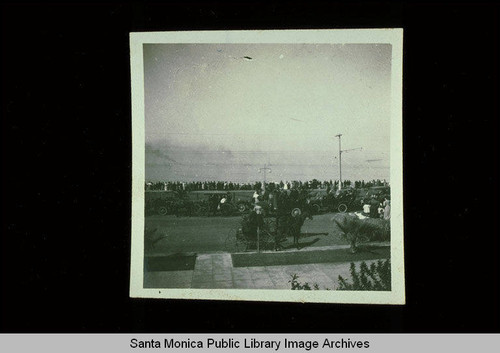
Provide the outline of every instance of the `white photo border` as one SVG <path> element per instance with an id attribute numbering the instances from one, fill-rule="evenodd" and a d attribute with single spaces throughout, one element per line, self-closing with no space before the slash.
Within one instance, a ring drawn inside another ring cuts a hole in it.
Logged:
<path id="1" fill-rule="evenodd" d="M 132 94 L 132 209 L 131 232 L 130 296 L 134 298 L 158 298 L 181 299 L 266 301 L 285 302 L 347 303 L 356 304 L 405 304 L 405 286 L 403 229 L 403 163 L 402 114 L 403 46 L 403 30 L 399 28 L 389 29 L 346 29 L 324 30 L 276 30 L 153 32 L 130 33 L 131 84 Z M 260 43 L 281 44 L 285 43 L 336 44 L 392 44 L 391 85 L 390 162 L 391 202 L 391 266 L 392 290 L 387 292 L 371 291 L 328 291 L 322 290 L 310 291 L 242 289 L 152 289 L 143 287 L 144 266 L 145 146 L 145 118 L 143 44 L 171 44 L 174 43 Z"/>

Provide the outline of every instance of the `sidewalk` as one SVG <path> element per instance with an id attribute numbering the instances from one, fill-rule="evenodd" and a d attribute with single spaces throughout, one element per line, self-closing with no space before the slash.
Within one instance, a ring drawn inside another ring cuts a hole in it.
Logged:
<path id="1" fill-rule="evenodd" d="M 330 247 L 312 248 L 297 251 L 251 253 L 231 254 L 227 253 L 197 254 L 194 270 L 174 271 L 160 271 L 144 272 L 144 288 L 194 288 L 225 289 L 229 288 L 242 289 L 291 289 L 289 282 L 294 274 L 298 275 L 298 279 L 300 283 L 318 284 L 320 289 L 336 289 L 338 285 L 338 275 L 350 279 L 350 263 L 353 262 L 358 266 L 363 260 L 368 264 L 388 256 L 371 252 L 362 256 L 356 254 L 346 258 L 350 246 L 334 246 Z M 297 256 L 297 254 L 309 255 L 313 259 L 319 259 L 318 254 L 342 254 L 341 261 L 317 263 L 285 264 L 275 265 L 235 267 L 234 260 L 240 257 L 247 257 L 258 259 L 260 264 L 263 258 L 268 258 L 267 263 L 275 261 L 286 256 Z M 378 243 L 378 247 L 388 249 L 388 244 Z"/>

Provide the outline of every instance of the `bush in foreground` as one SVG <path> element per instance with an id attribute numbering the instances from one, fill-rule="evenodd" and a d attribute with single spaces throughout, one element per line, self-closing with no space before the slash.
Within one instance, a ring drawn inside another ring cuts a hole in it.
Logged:
<path id="1" fill-rule="evenodd" d="M 379 260 L 375 263 L 374 261 L 369 268 L 365 262 L 361 262 L 359 272 L 356 271 L 356 267 L 354 263 L 351 263 L 350 270 L 352 282 L 349 282 L 341 276 L 339 274 L 339 286 L 338 290 L 377 291 L 391 291 L 391 269 L 390 260 Z"/>
<path id="2" fill-rule="evenodd" d="M 391 291 L 391 266 L 389 258 L 388 260 L 379 260 L 373 263 L 368 267 L 364 260 L 360 265 L 359 273 L 356 269 L 356 265 L 351 262 L 350 267 L 352 282 L 350 282 L 339 275 L 339 286 L 337 290 L 362 291 Z M 289 282 L 292 290 L 320 290 L 319 286 L 316 282 L 311 286 L 308 282 L 302 283 L 298 281 L 299 276 L 293 273 L 292 278 Z M 325 288 L 326 291 L 331 289 Z"/>
<path id="3" fill-rule="evenodd" d="M 294 290 L 310 290 L 314 289 L 315 290 L 319 290 L 319 288 L 318 284 L 314 284 L 312 289 L 308 282 L 302 283 L 298 281 L 299 276 L 297 274 L 293 274 L 292 277 L 293 278 L 289 281 L 287 282 L 291 283 L 291 289 Z"/>

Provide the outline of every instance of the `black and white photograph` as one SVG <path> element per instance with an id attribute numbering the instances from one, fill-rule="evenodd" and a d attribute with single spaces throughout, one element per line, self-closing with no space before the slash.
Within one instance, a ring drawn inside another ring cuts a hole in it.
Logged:
<path id="1" fill-rule="evenodd" d="M 404 285 L 402 189 L 402 30 L 396 29 L 359 30 L 131 33 L 133 157 L 131 296 L 166 298 L 404 304 Z"/>
<path id="2" fill-rule="evenodd" d="M 47 346 L 56 351 L 169 349 L 175 351 L 199 349 L 292 349 L 315 350 L 347 349 L 417 351 L 470 350 L 497 351 L 500 331 L 498 228 L 499 35 L 500 13 L 498 3 L 321 1 L 317 2 L 56 2 L 35 4 L 21 1 L 2 3 L 2 211 L 0 347 L 5 351 L 33 351 Z"/>

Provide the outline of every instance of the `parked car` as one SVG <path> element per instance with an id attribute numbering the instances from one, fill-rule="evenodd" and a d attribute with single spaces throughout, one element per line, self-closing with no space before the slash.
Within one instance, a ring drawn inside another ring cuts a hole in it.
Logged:
<path id="1" fill-rule="evenodd" d="M 344 188 L 336 191 L 332 200 L 331 206 L 331 210 L 334 211 L 344 213 L 348 211 L 356 210 L 360 208 L 356 202 L 356 200 L 359 194 L 359 190 L 352 188 Z"/>
<path id="2" fill-rule="evenodd" d="M 357 210 L 359 207 L 356 201 L 360 190 L 349 187 L 333 192 L 329 192 L 321 189 L 310 192 L 309 199 L 312 211 L 317 214 L 324 211 L 337 212 L 343 213 L 348 211 Z"/>
<path id="3" fill-rule="evenodd" d="M 365 188 L 361 189 L 347 188 L 336 191 L 335 196 L 331 204 L 331 210 L 343 213 L 345 212 L 352 211 L 361 210 L 363 205 L 366 200 L 370 199 L 372 195 L 375 195 L 377 199 L 382 202 L 384 197 L 390 195 L 390 186 L 378 186 L 376 187 Z"/>
<path id="4" fill-rule="evenodd" d="M 226 205 L 222 207 L 225 209 L 225 213 L 232 213 L 228 210 L 233 209 L 240 213 L 244 213 L 252 208 L 252 199 L 253 191 L 243 190 L 224 191 L 222 190 L 208 190 L 204 191 L 194 191 L 187 194 L 190 200 L 196 203 L 202 202 L 207 204 L 208 207 L 209 200 L 212 195 L 218 195 L 221 197 L 225 195 L 229 195 L 229 199 Z"/>
<path id="5" fill-rule="evenodd" d="M 179 197 L 178 193 L 173 191 L 147 191 L 145 194 L 145 211 L 146 215 L 151 214 L 158 214 L 163 215 L 172 214 L 174 210 L 174 205 Z"/>
<path id="6" fill-rule="evenodd" d="M 384 197 L 389 196 L 390 196 L 390 187 L 388 186 L 378 186 L 376 187 L 372 187 L 367 189 L 363 189 L 363 192 L 359 194 L 358 198 L 360 206 L 362 207 L 363 203 L 371 198 L 373 194 L 379 202 L 383 202 Z"/>
<path id="7" fill-rule="evenodd" d="M 329 205 L 331 204 L 330 200 L 332 195 L 328 193 L 326 189 L 316 189 L 309 192 L 308 196 L 308 200 L 310 205 L 311 212 L 314 214 L 318 214 L 324 211 L 329 210 Z"/>

